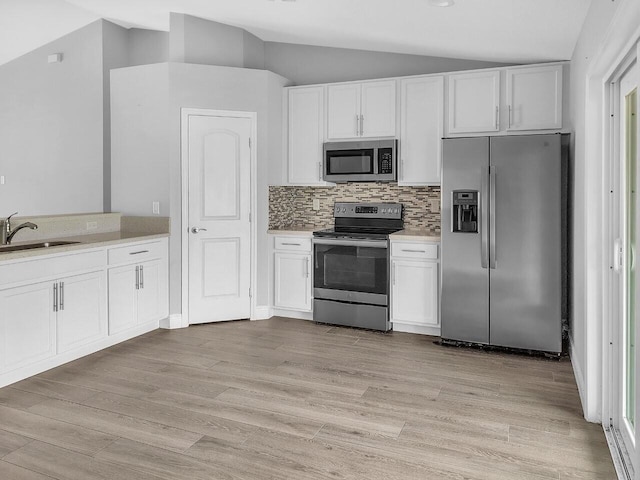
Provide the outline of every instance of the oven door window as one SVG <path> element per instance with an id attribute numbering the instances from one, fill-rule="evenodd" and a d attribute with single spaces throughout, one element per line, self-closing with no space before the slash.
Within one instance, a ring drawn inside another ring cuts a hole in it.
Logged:
<path id="1" fill-rule="evenodd" d="M 364 247 L 341 245 L 329 245 L 315 244 L 314 279 L 314 288 L 319 288 L 381 294 L 387 294 L 388 265 L 386 248 Z"/>
<path id="2" fill-rule="evenodd" d="M 327 174 L 332 175 L 357 174 L 374 174 L 374 149 L 363 149 L 361 150 L 349 150 L 331 151 L 327 152 L 326 164 Z"/>

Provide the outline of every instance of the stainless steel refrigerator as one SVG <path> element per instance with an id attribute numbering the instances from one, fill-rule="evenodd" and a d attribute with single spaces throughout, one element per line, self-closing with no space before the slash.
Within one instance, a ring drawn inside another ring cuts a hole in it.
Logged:
<path id="1" fill-rule="evenodd" d="M 567 315 L 567 276 L 566 197 L 568 135 L 550 134 L 445 139 L 443 147 L 442 212 L 442 253 L 441 334 L 443 339 L 557 353 L 562 352 L 562 334 Z"/>

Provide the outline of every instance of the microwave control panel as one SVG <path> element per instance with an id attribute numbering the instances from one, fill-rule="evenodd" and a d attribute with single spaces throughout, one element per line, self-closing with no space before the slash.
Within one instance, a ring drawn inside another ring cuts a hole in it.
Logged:
<path id="1" fill-rule="evenodd" d="M 380 148 L 378 151 L 378 173 L 383 174 L 393 174 L 393 152 L 391 148 Z"/>

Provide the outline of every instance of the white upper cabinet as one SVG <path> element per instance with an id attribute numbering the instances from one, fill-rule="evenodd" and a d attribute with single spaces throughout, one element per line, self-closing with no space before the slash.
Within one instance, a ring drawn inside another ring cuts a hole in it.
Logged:
<path id="1" fill-rule="evenodd" d="M 562 125 L 562 65 L 550 65 L 548 66 L 520 67 L 506 69 L 506 84 L 507 114 L 507 130 L 519 131 L 523 130 L 560 129 Z"/>
<path id="2" fill-rule="evenodd" d="M 396 80 L 391 80 L 373 82 L 329 85 L 327 89 L 327 140 L 335 140 L 365 137 L 383 137 L 396 135 Z"/>
<path id="3" fill-rule="evenodd" d="M 360 131 L 362 137 L 375 137 L 396 136 L 396 80 L 390 81 L 371 82 L 362 84 Z"/>
<path id="4" fill-rule="evenodd" d="M 448 115 L 448 133 L 457 133 L 497 132 L 500 128 L 500 70 L 489 70 L 487 71 L 477 71 L 469 73 L 457 73 L 449 75 L 448 84 L 449 90 Z"/>
<path id="5" fill-rule="evenodd" d="M 360 84 L 340 84 L 336 85 L 328 85 L 327 90 L 327 139 L 339 139 L 359 137 L 360 133 L 361 88 Z"/>
<path id="6" fill-rule="evenodd" d="M 324 133 L 324 86 L 319 86 L 311 87 L 293 88 L 288 90 L 288 183 L 298 185 L 320 185 L 325 184 L 322 180 L 322 164 Z"/>
<path id="7" fill-rule="evenodd" d="M 401 97 L 400 102 L 400 138 L 399 175 L 398 181 L 399 185 L 412 185 L 416 186 L 436 184 L 440 184 L 441 160 L 441 150 L 444 122 L 443 106 L 444 102 L 444 78 L 440 76 L 406 78 L 400 81 Z"/>

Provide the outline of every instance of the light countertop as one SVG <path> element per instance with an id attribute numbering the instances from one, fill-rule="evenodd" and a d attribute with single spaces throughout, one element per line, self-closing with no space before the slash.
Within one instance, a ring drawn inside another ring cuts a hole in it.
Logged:
<path id="1" fill-rule="evenodd" d="M 424 228 L 418 228 L 416 229 L 405 229 L 394 233 L 390 235 L 391 240 L 406 240 L 421 241 L 436 242 L 440 242 L 440 236 L 436 234 L 431 230 Z"/>
<path id="2" fill-rule="evenodd" d="M 3 249 L 7 246 L 0 246 L 0 262 L 10 260 L 22 259 L 39 256 L 68 252 L 97 247 L 108 246 L 137 241 L 144 241 L 168 237 L 170 233 L 157 233 L 122 231 L 115 231 L 83 235 L 78 235 L 40 240 L 35 240 L 19 242 L 13 242 L 10 246 L 26 245 L 36 243 L 59 241 L 80 242 L 74 244 L 35 249 L 11 251 L 3 253 Z"/>
<path id="3" fill-rule="evenodd" d="M 303 236 L 311 236 L 313 232 L 322 229 L 322 227 L 310 226 L 291 226 L 286 228 L 278 229 L 269 229 L 268 234 L 280 235 Z"/>

